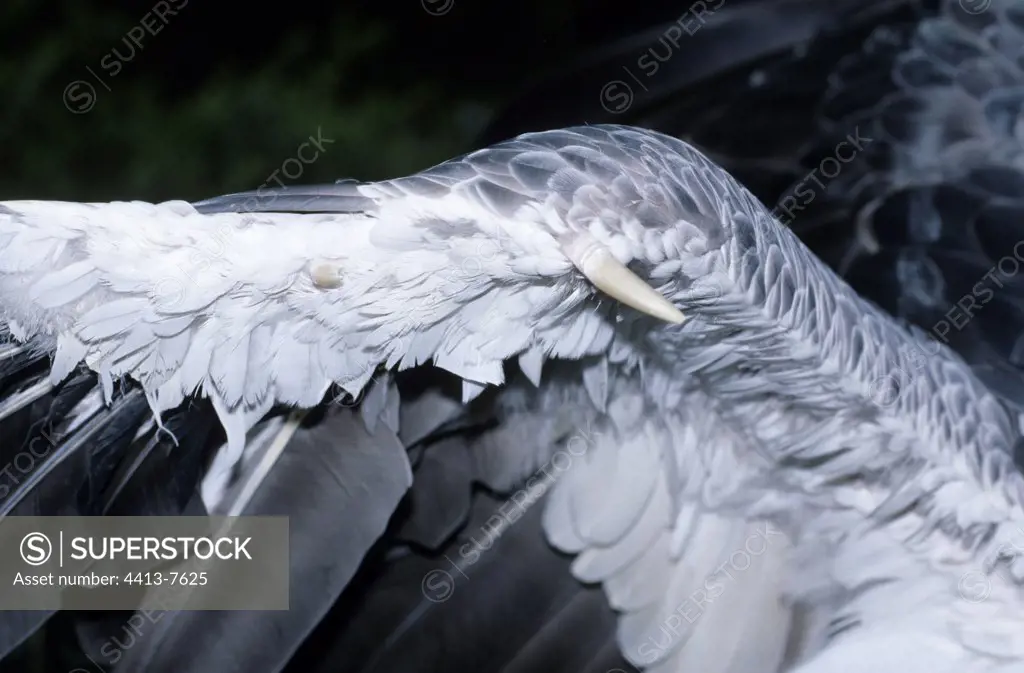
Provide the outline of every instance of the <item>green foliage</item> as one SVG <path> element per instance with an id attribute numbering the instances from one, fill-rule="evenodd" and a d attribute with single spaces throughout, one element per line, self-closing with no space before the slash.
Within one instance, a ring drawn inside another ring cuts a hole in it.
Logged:
<path id="1" fill-rule="evenodd" d="M 315 43 L 298 29 L 277 45 L 257 69 L 238 63 L 210 63 L 198 86 L 178 86 L 176 72 L 155 71 L 160 40 L 190 40 L 173 18 L 112 76 L 99 63 L 114 48 L 129 54 L 123 37 L 141 18 L 87 3 L 62 5 L 60 16 L 27 0 L 6 0 L 0 10 L 0 41 L 11 54 L 0 60 L 0 82 L 6 100 L 0 111 L 0 199 L 27 198 L 82 200 L 198 198 L 261 186 L 290 158 L 295 158 L 300 144 L 319 134 L 334 141 L 295 178 L 296 164 L 290 161 L 284 182 L 328 182 L 338 178 L 375 179 L 409 173 L 463 151 L 487 118 L 485 101 L 456 100 L 441 82 L 419 82 L 410 87 L 384 81 L 361 82 L 362 65 L 393 45 L 387 30 L 355 16 L 338 16 L 325 32 L 333 38 Z M 96 93 L 93 106 L 76 115 L 64 103 L 65 88 L 80 79 Z M 92 73 L 97 73 L 110 90 L 97 83 Z M 195 10 L 191 3 L 181 13 Z"/>

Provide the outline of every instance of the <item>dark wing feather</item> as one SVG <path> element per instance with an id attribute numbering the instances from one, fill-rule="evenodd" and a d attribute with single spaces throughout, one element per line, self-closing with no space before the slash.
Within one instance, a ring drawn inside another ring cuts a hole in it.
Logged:
<path id="1" fill-rule="evenodd" d="M 292 212 L 353 213 L 371 210 L 375 207 L 374 201 L 360 193 L 358 189 L 361 183 L 353 180 L 343 180 L 333 184 L 292 186 L 263 189 L 215 197 L 197 202 L 193 204 L 200 213 L 232 212 Z"/>
<path id="2" fill-rule="evenodd" d="M 465 523 L 470 508 L 472 475 L 468 444 L 463 437 L 451 437 L 439 442 L 424 453 L 416 467 L 415 480 L 409 494 L 407 515 L 396 532 L 397 539 L 432 550 L 437 550 L 455 534 Z"/>
<path id="3" fill-rule="evenodd" d="M 46 359 L 40 362 L 34 350 L 22 348 L 6 360 L 2 377 L 4 386 L 11 391 L 30 390 L 46 391 L 23 404 L 6 406 L 9 412 L 0 422 L 2 473 L 0 480 L 0 518 L 9 515 L 79 515 L 96 513 L 101 501 L 99 493 L 142 420 L 140 411 L 144 409 L 131 394 L 120 397 L 108 408 L 90 403 L 90 398 L 99 395 L 92 375 L 74 375 L 62 385 L 52 388 L 46 380 Z M 6 612 L 0 617 L 0 661 L 40 628 L 53 613 L 48 611 Z"/>
<path id="4" fill-rule="evenodd" d="M 154 426 L 132 446 L 132 451 L 120 465 L 103 496 L 103 515 L 155 516 L 180 515 L 191 505 L 205 513 L 205 509 L 196 487 L 203 475 L 209 448 L 225 440 L 212 405 L 187 405 L 163 414 L 163 429 Z M 151 488 L 154 482 L 161 482 L 161 489 Z"/>
<path id="5" fill-rule="evenodd" d="M 409 671 L 511 671 L 539 670 L 552 673 L 592 670 L 630 669 L 614 647 L 599 654 L 608 643 L 614 643 L 615 618 L 598 587 L 583 587 L 569 572 L 570 560 L 549 548 L 540 525 L 542 498 L 526 510 L 513 513 L 515 520 L 498 533 L 495 521 L 508 519 L 511 507 L 503 500 L 478 492 L 468 526 L 434 555 L 401 548 L 381 549 L 318 632 L 299 653 L 288 670 L 298 672 L 405 673 Z"/>
<path id="6" fill-rule="evenodd" d="M 472 481 L 518 482 L 529 477 L 529 467 L 497 464 L 481 469 L 481 454 L 537 451 L 537 447 L 522 447 L 523 437 L 541 437 L 543 432 L 502 433 L 503 412 L 496 396 L 482 395 L 455 421 L 436 425 L 437 431 L 423 439 L 407 509 L 398 512 L 390 527 L 335 606 L 286 669 L 289 673 L 423 671 L 514 671 L 530 669 L 557 672 L 631 670 L 615 647 L 615 617 L 599 588 L 583 586 L 569 572 L 570 559 L 550 548 L 541 526 L 544 486 L 522 493 L 505 492 L 506 498 L 480 486 L 474 491 L 470 512 L 462 512 L 462 493 L 469 495 Z M 435 388 L 403 405 L 403 425 L 407 410 L 446 409 L 437 403 Z M 443 385 L 436 377 L 420 376 L 406 381 L 416 387 L 426 379 Z M 509 386 L 529 385 L 516 374 Z M 422 427 L 426 421 L 410 419 L 410 426 Z M 542 410 L 530 406 L 540 424 Z"/>
<path id="7" fill-rule="evenodd" d="M 305 424 L 292 436 L 276 464 L 242 513 L 249 515 L 288 515 L 290 530 L 290 610 L 281 612 L 182 612 L 169 614 L 136 646 L 126 651 L 119 670 L 157 672 L 186 670 L 193 673 L 270 672 L 280 670 L 334 602 L 358 568 L 365 551 L 378 539 L 411 481 L 405 450 L 392 429 L 379 422 L 372 434 L 367 431 L 359 414 L 350 408 L 328 407 L 321 422 Z"/>
<path id="8" fill-rule="evenodd" d="M 38 434 L 46 446 L 47 454 L 39 462 L 38 467 L 19 482 L 0 510 L 0 516 L 65 515 L 94 515 L 102 512 L 102 490 L 125 455 L 148 410 L 145 399 L 140 390 L 133 390 L 114 400 L 110 406 L 97 406 L 77 431 L 71 432 L 71 427 L 39 427 Z"/>
<path id="9" fill-rule="evenodd" d="M 3 390 L 0 429 L 0 516 L 132 514 L 181 514 L 198 503 L 198 482 L 210 449 L 217 445 L 212 424 L 203 421 L 203 410 L 212 414 L 208 404 L 199 403 L 189 410 L 167 414 L 166 428 L 177 435 L 178 445 L 164 432 L 158 440 L 154 423 L 147 431 L 144 426 L 151 416 L 142 391 L 129 385 L 114 390 L 112 404 L 105 404 L 95 374 L 78 370 L 54 387 L 48 383 L 49 358 L 30 347 L 5 344 L 0 352 L 0 386 Z M 47 623 L 52 611 L 14 612 L 0 614 L 0 661 Z M 73 626 L 78 615 L 70 612 L 61 623 Z M 29 400 L 17 393 L 29 390 L 35 391 Z"/>
<path id="10" fill-rule="evenodd" d="M 653 111 L 677 105 L 692 93 L 707 102 L 706 92 L 734 73 L 749 84 L 750 74 L 773 58 L 801 48 L 823 31 L 846 23 L 851 10 L 866 4 L 852 1 L 824 2 L 817 0 L 709 0 L 699 3 L 680 3 L 675 14 L 642 30 L 620 34 L 575 59 L 573 63 L 539 81 L 498 113 L 479 141 L 484 146 L 528 131 L 597 123 L 635 124 Z M 763 113 L 752 116 L 746 107 L 745 123 L 756 123 Z M 744 132 L 739 128 L 722 125 L 723 132 Z M 672 134 L 672 128 L 648 126 Z"/>

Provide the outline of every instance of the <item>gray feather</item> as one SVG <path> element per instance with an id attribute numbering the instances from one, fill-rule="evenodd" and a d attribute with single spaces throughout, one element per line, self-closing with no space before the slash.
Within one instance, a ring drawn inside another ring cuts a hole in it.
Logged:
<path id="1" fill-rule="evenodd" d="M 338 597 L 359 566 L 367 550 L 377 540 L 412 480 L 404 448 L 393 432 L 381 423 L 370 436 L 356 411 L 330 406 L 322 422 L 298 430 L 244 513 L 248 515 L 288 515 L 291 539 L 290 611 L 270 613 L 228 612 L 172 613 L 158 623 L 155 631 L 126 653 L 120 665 L 126 671 L 213 673 L 278 672 Z"/>

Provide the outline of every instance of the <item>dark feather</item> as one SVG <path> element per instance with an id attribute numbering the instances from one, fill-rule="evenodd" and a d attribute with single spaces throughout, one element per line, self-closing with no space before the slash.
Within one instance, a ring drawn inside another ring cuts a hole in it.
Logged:
<path id="1" fill-rule="evenodd" d="M 191 501 L 199 506 L 197 485 L 200 481 L 210 452 L 224 441 L 224 435 L 211 405 L 205 401 L 197 405 L 188 405 L 165 414 L 163 420 L 164 430 L 155 427 L 137 441 L 131 452 L 122 463 L 103 496 L 103 513 L 110 515 L 180 515 Z"/>
<path id="2" fill-rule="evenodd" d="M 480 492 L 476 495 L 469 524 L 436 555 L 397 548 L 381 549 L 363 569 L 331 615 L 293 661 L 288 671 L 311 673 L 406 673 L 410 671 L 510 671 L 529 670 L 577 672 L 589 663 L 593 670 L 630 669 L 614 646 L 615 619 L 599 588 L 582 586 L 569 572 L 570 560 L 549 548 L 540 526 L 541 499 L 526 510 L 513 512 L 505 501 Z M 613 644 L 597 663 L 595 655 L 608 642 Z"/>
<path id="3" fill-rule="evenodd" d="M 287 515 L 290 523 L 290 610 L 283 612 L 181 612 L 168 614 L 147 637 L 126 652 L 118 668 L 125 671 L 215 673 L 260 671 L 264 673 L 280 670 L 334 602 L 358 568 L 365 551 L 376 541 L 412 480 L 404 448 L 387 425 L 378 422 L 374 434 L 368 434 L 358 413 L 350 409 L 328 406 L 320 422 L 305 424 L 294 433 L 273 469 L 243 512 L 248 515 Z"/>
<path id="4" fill-rule="evenodd" d="M 0 661 L 4 660 L 19 646 L 40 629 L 53 614 L 53 611 L 15 611 L 9 610 L 3 612 L 0 622 Z"/>
<path id="5" fill-rule="evenodd" d="M 49 401 L 46 414 L 33 424 L 27 436 L 7 464 L 14 479 L 5 483 L 5 498 L 0 504 L 0 517 L 11 515 L 86 515 L 99 513 L 100 493 L 124 450 L 130 442 L 147 408 L 143 397 L 138 393 L 122 396 L 109 407 L 99 407 L 80 428 L 65 435 L 58 434 L 67 428 L 69 419 L 63 418 L 88 392 L 89 386 L 79 377 L 71 380 Z M 52 613 L 48 611 L 4 612 L 0 618 L 0 660 L 45 623 Z M 13 437 L 4 433 L 18 422 L 27 420 L 22 418 L 10 418 L 0 429 L 0 434 Z"/>
<path id="6" fill-rule="evenodd" d="M 815 0 L 711 0 L 701 3 L 680 3 L 678 12 L 664 23 L 620 36 L 579 57 L 573 64 L 541 81 L 500 112 L 481 138 L 481 144 L 490 144 L 524 132 L 589 123 L 629 123 L 660 105 L 676 102 L 686 95 L 716 86 L 716 79 L 738 69 L 747 75 L 767 58 L 801 46 L 831 26 L 852 7 L 863 4 L 849 1 L 832 3 Z"/>
<path id="7" fill-rule="evenodd" d="M 0 435 L 6 439 L 0 451 L 5 469 L 0 489 L 0 515 L 70 515 L 182 513 L 186 503 L 195 499 L 205 453 L 196 445 L 202 443 L 213 425 L 201 413 L 179 412 L 168 414 L 167 428 L 180 434 L 180 447 L 167 453 L 170 438 L 165 434 L 154 444 L 152 431 L 135 441 L 136 434 L 149 416 L 149 407 L 140 389 L 131 387 L 117 392 L 109 407 L 101 402 L 95 374 L 76 371 L 65 381 L 52 388 L 47 383 L 47 359 L 39 360 L 31 350 L 23 350 L 6 359 L 3 380 L 10 392 L 47 384 L 47 392 L 10 413 L 0 423 Z M 0 660 L 24 641 L 52 616 L 50 611 L 10 612 L 0 614 Z M 152 456 L 150 445 L 159 445 L 167 455 Z M 80 616 L 69 612 L 64 621 L 73 625 Z"/>
<path id="8" fill-rule="evenodd" d="M 453 437 L 441 441 L 427 448 L 416 467 L 415 479 L 408 498 L 409 515 L 405 518 L 395 535 L 398 540 L 415 544 L 431 550 L 437 550 L 460 528 L 466 523 L 470 508 L 472 472 L 467 443 L 462 437 Z"/>
<path id="9" fill-rule="evenodd" d="M 80 429 L 70 430 L 70 421 L 55 428 L 39 427 L 33 440 L 40 439 L 46 444 L 45 453 L 34 470 L 23 477 L 0 507 L 0 517 L 11 514 L 23 516 L 38 515 L 50 516 L 99 514 L 99 496 L 141 423 L 148 407 L 141 391 L 133 390 L 113 401 L 110 406 L 96 406 Z"/>
<path id="10" fill-rule="evenodd" d="M 372 199 L 362 195 L 356 190 L 360 183 L 353 180 L 343 180 L 333 184 L 292 186 L 257 190 L 215 197 L 194 203 L 196 210 L 206 214 L 222 212 L 248 212 L 355 213 L 369 211 L 375 209 L 376 205 Z"/>

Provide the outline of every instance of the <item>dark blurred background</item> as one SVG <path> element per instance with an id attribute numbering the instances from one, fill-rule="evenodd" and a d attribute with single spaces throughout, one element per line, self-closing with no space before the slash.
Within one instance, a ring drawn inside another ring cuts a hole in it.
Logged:
<path id="1" fill-rule="evenodd" d="M 627 25 L 645 26 L 673 18 L 689 3 L 544 0 L 485 2 L 466 0 L 420 0 L 349 2 L 306 0 L 267 4 L 176 0 L 83 0 L 51 6 L 31 0 L 5 0 L 0 6 L 0 78 L 4 99 L 0 120 L 0 199 L 26 198 L 84 200 L 197 198 L 259 186 L 276 174 L 286 183 L 328 181 L 343 177 L 374 179 L 409 173 L 470 149 L 494 112 L 543 75 Z M 300 144 L 319 134 L 325 151 L 309 162 L 293 162 Z"/>

